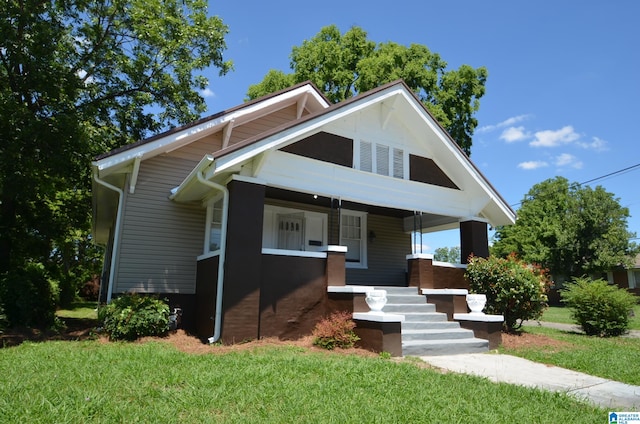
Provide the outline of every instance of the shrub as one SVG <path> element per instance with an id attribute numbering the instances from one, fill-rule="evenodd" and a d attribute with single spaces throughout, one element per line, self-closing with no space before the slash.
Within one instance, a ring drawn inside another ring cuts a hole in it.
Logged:
<path id="1" fill-rule="evenodd" d="M 133 293 L 121 296 L 113 300 L 107 305 L 100 308 L 98 312 L 98 317 L 110 339 L 115 340 L 134 340 L 140 337 L 149 336 L 162 336 L 169 330 L 169 305 L 164 301 L 152 296 L 144 296 Z"/>
<path id="2" fill-rule="evenodd" d="M 585 277 L 575 278 L 563 288 L 560 293 L 562 301 L 571 309 L 571 316 L 587 335 L 596 335 L 602 337 L 618 336 L 623 334 L 628 330 L 630 313 L 637 300 L 634 295 L 601 279 L 593 280 Z"/>
<path id="3" fill-rule="evenodd" d="M 12 270 L 0 277 L 0 305 L 4 310 L 6 324 L 12 326 L 23 326 L 41 328 L 49 328 L 55 324 L 55 313 L 59 298 L 59 291 L 57 282 L 50 277 L 43 264 L 36 262 L 27 262 L 22 267 Z"/>
<path id="4" fill-rule="evenodd" d="M 524 320 L 539 319 L 547 306 L 547 294 L 550 283 L 545 271 L 539 267 L 531 265 L 517 259 L 513 254 L 506 258 L 490 257 L 486 259 L 477 257 L 470 258 L 465 275 L 470 283 L 470 292 L 486 294 L 487 302 L 485 311 L 490 314 L 500 314 L 504 316 L 504 325 L 506 330 L 510 331 L 520 328 Z"/>
<path id="5" fill-rule="evenodd" d="M 352 348 L 360 338 L 354 333 L 355 324 L 351 318 L 351 314 L 344 311 L 342 312 L 335 312 L 326 318 L 322 320 L 317 324 L 312 333 L 313 337 L 313 344 L 329 350 L 336 348 Z"/>

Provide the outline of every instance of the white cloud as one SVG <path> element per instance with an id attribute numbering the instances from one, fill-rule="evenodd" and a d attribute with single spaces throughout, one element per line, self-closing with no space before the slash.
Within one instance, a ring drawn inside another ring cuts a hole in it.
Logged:
<path id="1" fill-rule="evenodd" d="M 533 115 L 529 114 L 523 114 L 517 116 L 511 117 L 497 124 L 493 125 L 489 125 L 478 128 L 477 131 L 479 133 L 485 132 L 489 132 L 499 128 L 502 128 L 515 125 L 515 124 L 530 118 Z"/>
<path id="2" fill-rule="evenodd" d="M 214 92 L 208 87 L 203 90 L 200 91 L 200 93 L 203 97 L 207 98 L 208 97 L 215 97 L 215 92 Z"/>
<path id="3" fill-rule="evenodd" d="M 524 170 L 534 170 L 540 168 L 549 166 L 548 165 L 548 163 L 544 161 L 524 161 L 526 162 L 522 162 L 517 165 L 518 167 Z"/>
<path id="4" fill-rule="evenodd" d="M 526 132 L 523 126 L 517 127 L 509 127 L 503 131 L 499 138 L 506 141 L 508 143 L 516 142 L 517 141 L 521 141 L 530 137 L 530 133 Z"/>
<path id="5" fill-rule="evenodd" d="M 579 142 L 577 143 L 580 147 L 591 150 L 597 151 L 599 152 L 608 150 L 608 144 L 605 140 L 601 139 L 598 137 L 592 137 L 592 141 L 590 142 Z"/>
<path id="6" fill-rule="evenodd" d="M 534 140 L 530 142 L 530 146 L 537 147 L 554 147 L 570 143 L 580 138 L 579 134 L 575 132 L 572 126 L 566 126 L 558 130 L 547 130 L 536 132 L 534 135 Z"/>
<path id="7" fill-rule="evenodd" d="M 563 153 L 555 158 L 555 165 L 559 167 L 570 167 L 576 169 L 581 169 L 583 166 L 583 162 L 579 160 L 573 155 L 567 153 Z"/>

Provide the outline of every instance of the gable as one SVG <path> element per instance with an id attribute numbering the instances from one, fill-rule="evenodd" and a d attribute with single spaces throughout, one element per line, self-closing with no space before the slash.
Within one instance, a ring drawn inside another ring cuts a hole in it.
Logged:
<path id="1" fill-rule="evenodd" d="M 197 200 L 203 193 L 193 175 L 200 173 L 204 179 L 224 184 L 237 173 L 244 178 L 254 178 L 267 186 L 376 206 L 421 212 L 435 216 L 448 217 L 450 222 L 472 219 L 487 220 L 492 226 L 513 224 L 516 215 L 492 186 L 404 83 L 394 82 L 347 100 L 242 141 L 208 158 L 180 186 L 175 188 L 172 198 L 177 201 Z"/>
<path id="2" fill-rule="evenodd" d="M 432 159 L 431 159 L 411 154 L 409 155 L 410 177 L 411 180 L 453 189 L 460 189 Z"/>
<path id="3" fill-rule="evenodd" d="M 325 132 L 320 132 L 295 143 L 284 147 L 279 150 L 313 159 L 344 166 L 351 167 L 353 163 L 353 140 L 349 138 L 338 135 Z"/>

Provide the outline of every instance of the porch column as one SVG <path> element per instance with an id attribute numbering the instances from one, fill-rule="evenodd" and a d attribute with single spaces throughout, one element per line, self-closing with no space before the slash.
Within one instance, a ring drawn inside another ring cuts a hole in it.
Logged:
<path id="1" fill-rule="evenodd" d="M 346 247 L 342 246 L 328 245 L 326 251 L 327 255 L 326 262 L 326 268 L 325 273 L 327 286 L 345 286 L 346 282 L 346 262 L 345 257 L 346 251 Z"/>
<path id="2" fill-rule="evenodd" d="M 473 220 L 469 220 L 460 222 L 461 257 L 461 261 L 463 264 L 468 263 L 468 257 L 472 254 L 475 256 L 485 258 L 489 256 L 488 234 L 487 227 L 487 223 Z"/>
<path id="3" fill-rule="evenodd" d="M 221 336 L 224 342 L 230 343 L 259 338 L 260 287 L 262 267 L 262 239 L 265 190 L 264 185 L 237 180 L 233 180 L 228 184 L 229 196 L 229 203 L 223 300 L 223 316 Z"/>

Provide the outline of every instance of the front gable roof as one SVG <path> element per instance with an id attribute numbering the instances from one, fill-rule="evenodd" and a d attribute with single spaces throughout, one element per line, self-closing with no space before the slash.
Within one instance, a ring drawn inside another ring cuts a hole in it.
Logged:
<path id="1" fill-rule="evenodd" d="M 122 188 L 128 182 L 130 192 L 134 191 L 140 162 L 164 154 L 172 155 L 210 136 L 223 137 L 222 148 L 212 148 L 169 195 L 177 202 L 200 201 L 211 195 L 211 188 L 199 181 L 198 177 L 223 184 L 236 174 L 260 180 L 276 188 L 340 198 L 357 203 L 421 212 L 432 220 L 431 229 L 451 228 L 461 219 L 484 219 L 492 225 L 508 225 L 515 222 L 515 214 L 495 189 L 403 81 L 397 80 L 337 104 L 331 104 L 312 83 L 303 83 L 124 147 L 97 157 L 93 164 L 94 176 Z M 338 138 L 357 140 L 385 137 L 393 143 L 401 142 L 408 152 L 419 152 L 423 163 L 431 162 L 449 183 L 440 186 L 412 181 L 404 181 L 360 171 L 341 163 L 337 165 L 294 154 L 287 147 L 299 142 L 309 142 L 320 132 L 329 133 Z M 94 184 L 94 230 L 110 225 L 116 203 L 112 192 L 99 184 Z M 290 117 L 263 127 L 254 135 L 225 144 L 231 132 L 243 125 L 277 113 L 286 107 Z"/>
<path id="2" fill-rule="evenodd" d="M 438 196 L 458 205 L 454 215 L 459 219 L 484 218 L 492 225 L 509 225 L 515 221 L 515 213 L 444 129 L 438 123 L 406 84 L 402 81 L 395 81 L 347 100 L 259 134 L 207 156 L 187 179 L 174 190 L 172 198 L 178 201 L 199 200 L 205 195 L 207 188 L 195 180 L 198 172 L 206 179 L 225 183 L 231 175 L 243 172 L 253 162 L 253 170 L 249 177 L 261 178 L 262 166 L 267 174 L 268 163 L 273 162 L 282 173 L 293 162 L 293 158 L 279 159 L 282 150 L 291 145 L 329 128 L 339 131 L 357 124 L 359 116 L 372 115 L 380 128 L 375 130 L 383 134 L 393 124 L 400 125 L 454 182 L 453 186 L 460 186 L 460 193 L 453 193 L 454 190 L 431 186 L 428 192 L 421 188 L 406 186 L 409 191 L 401 195 L 398 191 L 397 207 L 412 210 L 436 213 L 423 204 L 427 200 L 413 201 L 409 198 L 418 196 L 422 193 L 423 197 Z M 334 188 L 329 192 L 325 187 L 331 182 L 326 178 L 311 178 L 305 183 L 301 177 L 292 182 L 291 189 L 312 193 L 331 195 L 355 201 L 369 202 L 386 207 L 373 191 L 366 193 L 366 187 L 376 183 L 368 183 L 357 189 L 340 191 Z M 374 180 L 380 176 L 372 175 L 359 177 L 363 179 L 370 178 Z M 309 168 L 315 165 L 308 160 L 303 167 Z M 332 172 L 354 172 L 335 168 Z M 293 167 L 289 172 L 297 172 Z"/>

